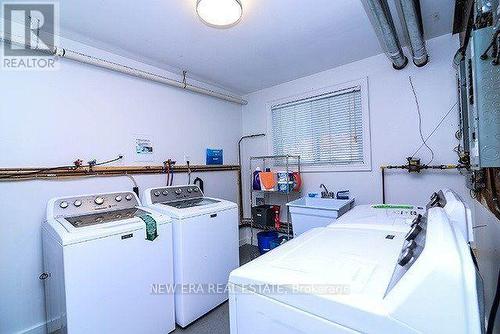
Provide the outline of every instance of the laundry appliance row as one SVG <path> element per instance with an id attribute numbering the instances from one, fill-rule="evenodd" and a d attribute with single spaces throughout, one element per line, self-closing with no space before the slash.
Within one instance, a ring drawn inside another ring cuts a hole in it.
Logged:
<path id="1" fill-rule="evenodd" d="M 42 225 L 45 293 L 48 332 L 77 333 L 167 333 L 173 331 L 176 323 L 184 327 L 228 299 L 227 291 L 219 289 L 208 289 L 213 286 L 226 286 L 230 271 L 239 266 L 238 245 L 239 247 L 237 204 L 225 200 L 205 197 L 196 185 L 184 185 L 149 189 L 144 192 L 144 207 L 134 192 L 119 192 L 61 197 L 50 200 L 47 206 L 47 219 Z"/>

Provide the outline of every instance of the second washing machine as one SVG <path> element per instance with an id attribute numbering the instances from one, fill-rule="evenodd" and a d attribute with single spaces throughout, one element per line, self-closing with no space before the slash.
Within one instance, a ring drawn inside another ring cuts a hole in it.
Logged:
<path id="1" fill-rule="evenodd" d="M 172 218 L 173 222 L 174 257 L 175 297 L 175 312 L 177 324 L 184 327 L 191 323 L 228 299 L 226 288 L 230 272 L 239 266 L 239 241 L 237 204 L 225 200 L 205 197 L 200 189 L 194 185 L 183 185 L 148 189 L 144 192 L 143 201 L 146 206 Z"/>

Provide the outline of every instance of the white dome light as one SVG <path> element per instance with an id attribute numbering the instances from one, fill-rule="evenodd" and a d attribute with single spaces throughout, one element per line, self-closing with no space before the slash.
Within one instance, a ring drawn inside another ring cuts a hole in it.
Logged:
<path id="1" fill-rule="evenodd" d="M 204 23 L 210 26 L 221 28 L 229 27 L 237 23 L 240 19 L 242 15 L 242 7 L 239 0 L 198 0 L 196 9 L 199 17 Z"/>

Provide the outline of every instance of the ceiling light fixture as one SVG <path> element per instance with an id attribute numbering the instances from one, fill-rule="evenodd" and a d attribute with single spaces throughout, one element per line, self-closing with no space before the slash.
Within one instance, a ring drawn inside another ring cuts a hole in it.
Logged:
<path id="1" fill-rule="evenodd" d="M 203 22 L 211 27 L 224 28 L 230 27 L 238 23 L 242 16 L 242 6 L 240 0 L 198 0 L 196 8 L 198 15 Z"/>

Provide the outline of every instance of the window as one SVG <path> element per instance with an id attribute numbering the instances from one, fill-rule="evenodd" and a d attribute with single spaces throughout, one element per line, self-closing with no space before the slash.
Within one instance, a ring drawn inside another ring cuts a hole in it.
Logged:
<path id="1" fill-rule="evenodd" d="M 301 164 L 312 166 L 326 166 L 343 167 L 343 169 L 370 169 L 370 155 L 367 105 L 363 99 L 363 85 L 352 86 L 352 82 L 350 87 L 333 90 L 278 104 L 271 106 L 272 138 L 272 149 L 274 155 L 284 155 L 288 154 L 301 155 Z"/>

